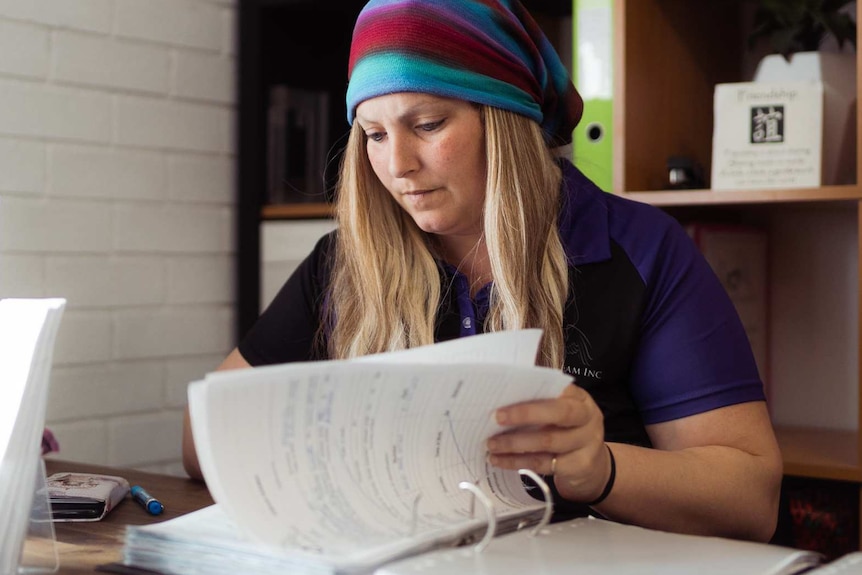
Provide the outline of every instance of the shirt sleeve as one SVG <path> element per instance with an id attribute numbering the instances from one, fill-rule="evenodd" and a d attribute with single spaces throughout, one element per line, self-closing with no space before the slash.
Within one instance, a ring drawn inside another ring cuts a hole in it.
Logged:
<path id="1" fill-rule="evenodd" d="M 330 258 L 334 245 L 334 231 L 319 240 L 313 250 L 292 274 L 240 343 L 238 347 L 241 354 L 252 366 L 323 359 L 323 348 L 320 330 L 325 292 L 329 280 Z"/>
<path id="2" fill-rule="evenodd" d="M 692 240 L 675 220 L 666 215 L 651 232 L 659 235 L 660 241 L 640 243 L 637 265 L 646 285 L 646 300 L 641 323 L 641 338 L 633 361 L 632 378 L 632 393 L 646 424 L 672 420 L 743 402 L 765 400 L 765 394 L 748 338 L 733 304 L 717 277 Z"/>

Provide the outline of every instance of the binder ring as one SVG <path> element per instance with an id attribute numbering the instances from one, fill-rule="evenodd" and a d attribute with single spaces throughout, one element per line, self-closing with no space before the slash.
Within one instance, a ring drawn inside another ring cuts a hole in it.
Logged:
<path id="1" fill-rule="evenodd" d="M 416 534 L 418 526 L 418 509 L 419 501 L 423 495 L 419 492 L 414 499 L 412 507 L 411 522 L 410 531 L 409 535 L 412 537 Z"/>
<path id="2" fill-rule="evenodd" d="M 484 535 L 481 541 L 474 546 L 474 550 L 480 554 L 487 546 L 493 538 L 496 531 L 496 516 L 493 509 L 493 504 L 486 494 L 474 483 L 466 481 L 461 481 L 458 486 L 461 489 L 470 491 L 474 496 L 474 498 L 479 500 L 486 513 L 487 521 L 487 527 Z"/>
<path id="3" fill-rule="evenodd" d="M 532 470 L 524 468 L 519 470 L 519 474 L 529 476 L 539 487 L 543 494 L 545 506 L 543 515 L 540 521 L 530 532 L 528 536 L 533 537 L 539 534 L 540 531 L 549 524 L 553 511 L 553 501 L 550 489 L 546 481 L 538 474 Z M 556 459 L 552 460 L 552 468 Z"/>

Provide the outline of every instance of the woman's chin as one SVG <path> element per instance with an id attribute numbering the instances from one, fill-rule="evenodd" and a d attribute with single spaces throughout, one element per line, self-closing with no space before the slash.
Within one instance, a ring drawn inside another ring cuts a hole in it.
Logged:
<path id="1" fill-rule="evenodd" d="M 470 220 L 458 214 L 447 214 L 424 212 L 426 213 L 410 214 L 413 220 L 419 229 L 428 234 L 444 237 L 449 236 L 481 235 L 481 219 L 474 218 Z"/>
<path id="2" fill-rule="evenodd" d="M 414 221 L 419 228 L 425 233 L 437 235 L 445 235 L 446 230 L 451 226 L 446 226 L 446 223 L 436 218 L 418 217 L 414 217 Z"/>

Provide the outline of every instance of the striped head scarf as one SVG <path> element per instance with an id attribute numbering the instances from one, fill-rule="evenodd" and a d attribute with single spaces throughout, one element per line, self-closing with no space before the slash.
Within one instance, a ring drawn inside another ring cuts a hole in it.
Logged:
<path id="1" fill-rule="evenodd" d="M 504 109 L 529 117 L 542 126 L 549 144 L 555 146 L 571 143 L 573 129 L 581 117 L 583 103 L 558 55 L 538 25 L 518 0 L 370 0 L 359 14 L 354 30 L 349 61 L 347 99 L 347 119 L 352 126 L 357 105 L 366 99 L 398 92 L 420 92 L 461 99 Z"/>

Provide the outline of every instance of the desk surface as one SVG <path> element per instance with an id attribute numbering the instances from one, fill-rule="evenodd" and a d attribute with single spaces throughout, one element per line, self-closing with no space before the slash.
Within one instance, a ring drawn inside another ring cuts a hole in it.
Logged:
<path id="1" fill-rule="evenodd" d="M 131 485 L 139 484 L 165 505 L 164 513 L 155 517 L 147 514 L 143 508 L 128 497 L 115 508 L 103 520 L 96 522 L 54 523 L 60 560 L 59 574 L 64 575 L 94 574 L 96 566 L 121 560 L 125 526 L 154 523 L 177 517 L 213 503 L 204 483 L 194 480 L 137 471 L 46 459 L 47 474 L 68 471 L 108 474 L 125 477 Z"/>

